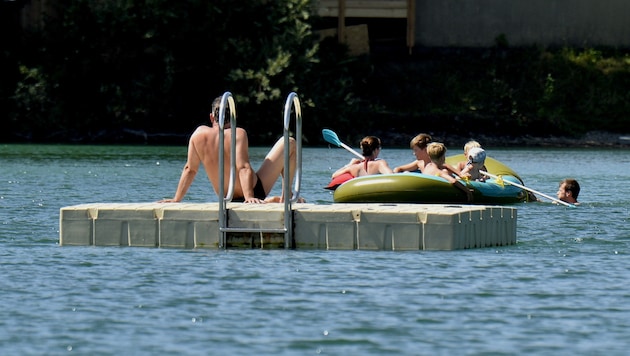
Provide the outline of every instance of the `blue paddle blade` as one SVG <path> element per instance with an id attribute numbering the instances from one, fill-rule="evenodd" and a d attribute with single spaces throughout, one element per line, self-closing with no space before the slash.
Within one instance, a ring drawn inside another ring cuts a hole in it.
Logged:
<path id="1" fill-rule="evenodd" d="M 323 129 L 322 132 L 324 138 L 327 142 L 337 146 L 341 148 L 341 144 L 342 144 L 337 135 L 334 131 L 327 129 Z"/>

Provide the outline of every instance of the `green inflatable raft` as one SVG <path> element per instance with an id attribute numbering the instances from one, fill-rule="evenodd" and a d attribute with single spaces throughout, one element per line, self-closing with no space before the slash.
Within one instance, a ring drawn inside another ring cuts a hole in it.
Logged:
<path id="1" fill-rule="evenodd" d="M 341 184 L 335 189 L 333 197 L 335 203 L 451 203 L 500 205 L 522 202 L 527 199 L 527 192 L 520 188 L 504 182 L 507 181 L 522 184 L 520 177 L 509 167 L 494 159 L 487 157 L 485 161 L 485 165 L 489 173 L 498 176 L 502 179 L 488 179 L 484 182 L 460 180 L 468 187 L 473 190 L 473 201 L 468 203 L 466 194 L 461 190 L 453 186 L 443 178 L 417 173 L 380 174 L 353 178 Z M 465 159 L 463 155 L 447 157 L 447 163 L 454 165 Z"/>

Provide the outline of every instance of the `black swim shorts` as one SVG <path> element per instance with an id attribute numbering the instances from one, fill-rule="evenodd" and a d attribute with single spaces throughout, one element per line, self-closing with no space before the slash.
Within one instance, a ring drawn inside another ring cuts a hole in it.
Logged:
<path id="1" fill-rule="evenodd" d="M 257 182 L 254 188 L 254 197 L 263 200 L 267 197 L 261 180 L 256 173 L 257 181 Z M 232 202 L 243 202 L 245 201 L 244 197 L 239 197 L 241 198 L 234 198 L 233 197 Z"/>

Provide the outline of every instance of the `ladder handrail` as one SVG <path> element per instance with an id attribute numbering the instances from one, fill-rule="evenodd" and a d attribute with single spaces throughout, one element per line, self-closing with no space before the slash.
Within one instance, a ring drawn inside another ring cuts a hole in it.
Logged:
<path id="1" fill-rule="evenodd" d="M 282 232 L 285 236 L 285 249 L 292 247 L 293 237 L 293 220 L 292 203 L 297 202 L 299 198 L 302 173 L 302 116 L 299 98 L 295 92 L 291 92 L 287 97 L 284 108 L 283 127 L 284 151 L 284 169 L 283 186 L 284 208 L 284 227 L 279 229 L 273 228 L 263 228 L 227 227 L 227 204 L 233 199 L 236 166 L 235 162 L 236 150 L 236 114 L 234 100 L 230 92 L 225 92 L 221 99 L 219 111 L 219 196 L 221 200 L 219 206 L 219 229 L 221 233 L 219 248 L 225 248 L 227 241 L 227 232 L 250 232 L 254 231 L 265 232 Z M 230 113 L 231 144 L 230 151 L 230 176 L 227 196 L 225 195 L 224 158 L 224 127 L 226 103 L 229 107 Z M 295 182 L 292 190 L 290 178 L 290 124 L 292 108 L 296 119 L 296 162 L 294 176 Z"/>
<path id="2" fill-rule="evenodd" d="M 289 95 L 286 100 L 284 110 L 284 128 L 283 126 L 284 143 L 285 147 L 290 147 L 290 131 L 291 107 L 293 103 L 295 109 L 296 125 L 296 153 L 295 180 L 293 191 L 289 190 L 291 188 L 289 180 L 290 176 L 286 173 L 284 179 L 286 184 L 284 184 L 285 190 L 285 197 L 292 197 L 290 202 L 295 203 L 299 198 L 302 175 L 302 118 L 300 102 L 296 93 L 292 92 Z M 290 149 L 285 149 L 284 154 L 285 172 L 289 172 L 290 166 Z"/>
<path id="3" fill-rule="evenodd" d="M 299 98 L 295 92 L 291 92 L 287 97 L 284 107 L 283 136 L 284 136 L 284 178 L 283 186 L 284 206 L 284 225 L 287 230 L 285 234 L 285 250 L 292 246 L 293 236 L 293 231 L 292 224 L 293 220 L 291 204 L 297 202 L 299 198 L 300 189 L 302 174 L 302 119 L 301 108 Z M 293 105 L 296 121 L 296 157 L 294 190 L 291 189 L 290 174 L 290 131 L 291 109 Z"/>
<path id="4" fill-rule="evenodd" d="M 219 248 L 224 248 L 226 243 L 226 232 L 221 229 L 227 226 L 227 203 L 232 200 L 234 191 L 236 159 L 236 113 L 234 101 L 232 94 L 228 91 L 223 94 L 219 108 L 219 151 L 218 155 L 219 175 L 219 226 L 222 233 L 219 243 Z M 225 115 L 226 103 L 229 107 L 230 113 L 230 130 L 231 136 L 230 149 L 230 176 L 227 196 L 225 195 L 224 158 L 225 149 L 224 144 L 224 137 Z"/>

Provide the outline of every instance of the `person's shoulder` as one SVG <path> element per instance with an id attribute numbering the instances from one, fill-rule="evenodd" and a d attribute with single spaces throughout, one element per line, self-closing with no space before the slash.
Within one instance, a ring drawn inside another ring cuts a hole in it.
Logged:
<path id="1" fill-rule="evenodd" d="M 199 125 L 195 130 L 190 137 L 190 140 L 197 140 L 202 137 L 206 137 L 212 133 L 212 128 L 208 126 L 204 125 Z"/>
<path id="2" fill-rule="evenodd" d="M 209 126 L 205 125 L 201 125 L 197 127 L 193 133 L 193 135 L 197 134 L 204 133 L 212 131 L 212 128 Z"/>
<path id="3" fill-rule="evenodd" d="M 237 137 L 247 136 L 248 135 L 246 130 L 244 128 L 238 127 L 236 129 L 236 133 Z"/>

